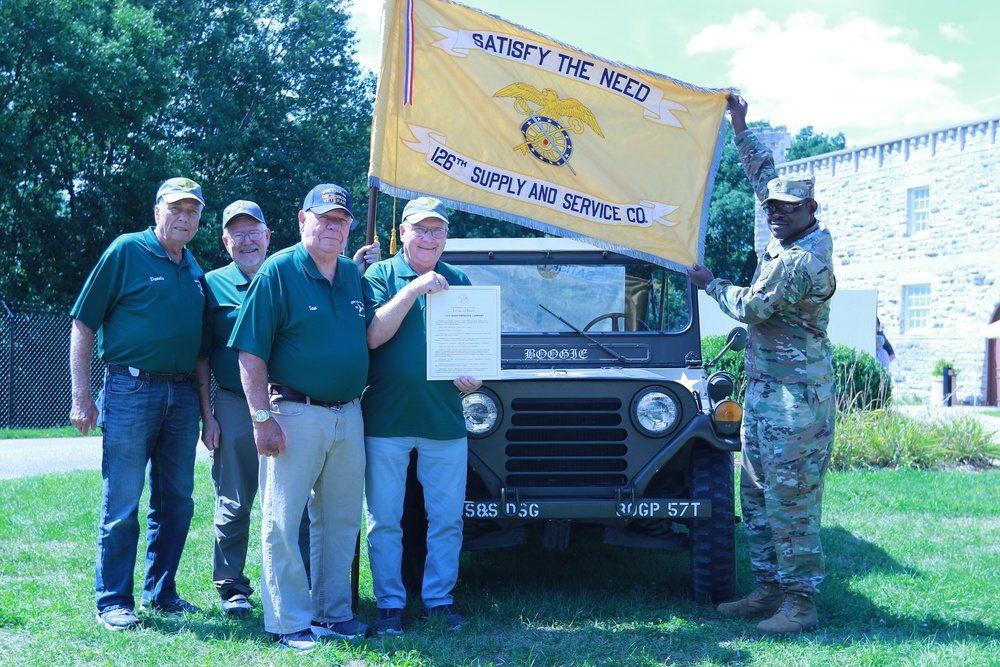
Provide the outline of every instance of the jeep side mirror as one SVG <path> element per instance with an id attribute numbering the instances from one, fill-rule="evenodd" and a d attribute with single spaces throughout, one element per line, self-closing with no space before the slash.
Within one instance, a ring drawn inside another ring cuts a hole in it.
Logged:
<path id="1" fill-rule="evenodd" d="M 747 331 L 740 327 L 734 327 L 727 336 L 727 341 L 726 348 L 735 351 L 741 351 L 745 349 L 747 344 Z"/>
<path id="2" fill-rule="evenodd" d="M 731 350 L 737 351 L 741 351 L 746 348 L 747 340 L 747 333 L 745 329 L 738 327 L 731 330 L 727 337 L 727 341 L 725 345 L 715 358 L 703 366 L 707 370 L 714 366 L 725 353 Z"/>

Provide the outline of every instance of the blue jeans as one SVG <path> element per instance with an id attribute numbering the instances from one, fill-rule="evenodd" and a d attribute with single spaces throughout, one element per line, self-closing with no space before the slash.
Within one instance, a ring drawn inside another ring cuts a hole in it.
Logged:
<path id="1" fill-rule="evenodd" d="M 199 432 L 200 409 L 197 391 L 191 381 L 144 380 L 126 375 L 106 373 L 101 398 L 101 426 L 103 430 L 102 476 L 103 480 L 96 569 L 96 605 L 99 612 L 119 607 L 134 609 L 134 569 L 139 531 L 138 510 L 148 466 L 149 491 L 149 511 L 147 516 L 145 574 L 142 603 L 168 604 L 177 598 L 175 576 L 193 513 L 194 462 Z"/>
<path id="2" fill-rule="evenodd" d="M 424 605 L 428 608 L 453 603 L 452 591 L 458 580 L 459 558 L 463 537 L 463 511 L 466 489 L 468 447 L 466 438 L 449 441 L 412 437 L 365 437 L 367 463 L 365 490 L 366 497 L 369 552 L 374 591 L 378 608 L 404 608 L 406 600 L 406 591 L 401 577 L 402 554 L 402 532 L 401 523 L 408 465 L 411 451 L 417 450 L 417 476 L 424 488 L 424 503 L 428 521 L 427 550 L 421 594 Z"/>

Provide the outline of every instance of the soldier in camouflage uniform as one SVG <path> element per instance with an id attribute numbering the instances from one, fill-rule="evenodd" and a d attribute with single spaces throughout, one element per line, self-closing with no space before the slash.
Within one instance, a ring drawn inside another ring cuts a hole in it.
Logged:
<path id="1" fill-rule="evenodd" d="M 830 310 L 829 302 L 836 288 L 832 265 L 832 237 L 817 219 L 812 178 L 794 179 L 777 175 L 771 153 L 746 126 L 746 101 L 732 93 L 729 103 L 736 144 L 746 173 L 766 213 L 772 238 L 760 259 L 750 287 L 737 287 L 697 265 L 688 270 L 691 280 L 716 300 L 725 314 L 748 325 L 749 337 L 745 360 L 749 384 L 746 392 L 742 430 L 741 503 L 753 571 L 759 586 L 745 598 L 718 606 L 723 615 L 738 617 L 770 616 L 757 625 L 763 633 L 774 634 L 803 631 L 819 624 L 813 599 L 825 572 L 819 532 L 823 486 L 833 442 L 836 409 L 832 346 L 826 334 Z"/>

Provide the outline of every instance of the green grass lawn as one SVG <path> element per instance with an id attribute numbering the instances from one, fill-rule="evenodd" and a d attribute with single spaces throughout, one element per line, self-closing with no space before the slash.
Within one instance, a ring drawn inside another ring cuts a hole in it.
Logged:
<path id="1" fill-rule="evenodd" d="M 292 654 L 277 647 L 263 631 L 260 608 L 245 622 L 222 617 L 210 579 L 213 495 L 207 463 L 197 465 L 196 514 L 179 574 L 180 593 L 206 611 L 182 620 L 147 615 L 142 631 L 112 634 L 95 624 L 93 598 L 93 566 L 100 485 L 99 472 L 87 471 L 0 481 L 0 665 L 23 666 L 116 665 L 317 665 L 466 666 L 827 665 L 1000 665 L 1000 515 L 996 493 L 1000 472 L 878 471 L 832 473 L 828 479 L 823 532 L 829 574 L 819 598 L 821 629 L 800 636 L 763 639 L 749 623 L 721 618 L 712 607 L 688 600 L 687 554 L 624 549 L 602 545 L 597 534 L 583 532 L 568 551 L 547 554 L 536 540 L 515 549 L 464 555 L 455 604 L 469 619 L 460 633 L 422 625 L 416 603 L 406 610 L 406 637 L 326 644 L 309 655 Z M 371 623 L 376 610 L 364 556 L 359 617 Z M 741 594 L 752 588 L 741 536 Z M 259 538 L 254 534 L 249 562 L 259 563 Z M 256 565 L 249 577 L 260 577 Z"/>
<path id="2" fill-rule="evenodd" d="M 0 429 L 0 439 L 19 439 L 42 438 L 71 437 L 81 437 L 81 433 L 74 426 L 65 426 L 42 429 Z M 88 433 L 89 436 L 101 435 L 101 431 L 98 427 Z"/>

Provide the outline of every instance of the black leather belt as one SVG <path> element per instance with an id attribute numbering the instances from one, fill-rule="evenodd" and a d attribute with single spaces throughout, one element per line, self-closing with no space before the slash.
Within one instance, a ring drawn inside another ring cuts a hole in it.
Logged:
<path id="1" fill-rule="evenodd" d="M 338 409 L 354 401 L 321 401 L 310 397 L 289 387 L 280 385 L 270 385 L 269 389 L 271 398 L 279 400 L 284 400 L 327 408 L 333 408 Z"/>
<path id="2" fill-rule="evenodd" d="M 191 380 L 194 376 L 194 373 L 156 373 L 144 371 L 128 366 L 113 364 L 108 364 L 106 368 L 109 373 L 123 375 L 137 378 L 145 380 L 164 380 L 170 382 L 179 382 Z"/>

